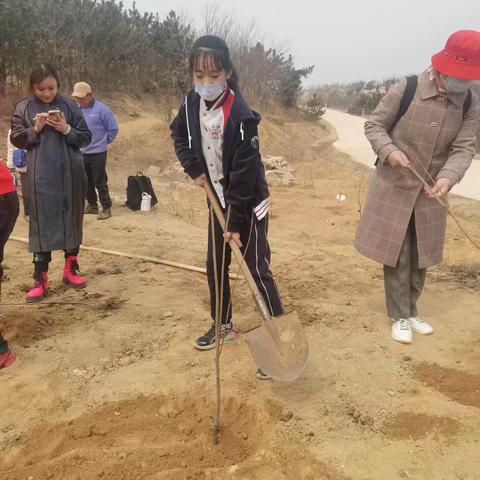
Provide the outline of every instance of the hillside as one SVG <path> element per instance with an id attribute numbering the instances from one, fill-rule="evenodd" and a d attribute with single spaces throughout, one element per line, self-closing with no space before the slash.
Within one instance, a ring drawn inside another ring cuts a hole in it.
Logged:
<path id="1" fill-rule="evenodd" d="M 85 291 L 66 290 L 60 283 L 62 255 L 54 255 L 50 300 L 73 304 L 24 306 L 24 294 L 30 283 L 31 259 L 24 244 L 10 241 L 6 253 L 7 282 L 3 285 L 1 325 L 19 358 L 14 366 L 2 372 L 0 432 L 2 480 L 184 479 L 339 480 L 454 479 L 477 480 L 480 467 L 478 452 L 480 370 L 479 273 L 480 257 L 453 223 L 449 224 L 444 264 L 431 271 L 420 307 L 437 332 L 406 347 L 392 341 L 384 307 L 381 268 L 356 254 L 352 241 L 370 172 L 330 146 L 336 136 L 327 123 L 306 123 L 296 114 L 279 110 L 264 115 L 260 130 L 263 155 L 282 155 L 294 170 L 295 184 L 271 188 L 272 208 L 270 227 L 272 266 L 286 307 L 298 311 L 310 342 L 311 354 L 306 372 L 296 383 L 260 382 L 254 377 L 255 367 L 242 340 L 223 349 L 222 361 L 224 428 L 219 448 L 210 445 L 209 418 L 213 413 L 214 352 L 196 352 L 191 342 L 210 325 L 206 278 L 201 274 L 93 252 L 81 252 L 80 265 L 90 284 Z M 176 169 L 167 129 L 173 105 L 149 97 L 108 98 L 120 120 L 121 134 L 112 151 L 109 171 L 115 198 L 112 220 L 99 223 L 92 215 L 85 219 L 85 245 L 163 258 L 202 267 L 205 260 L 207 215 L 204 194 Z M 131 212 L 123 205 L 126 176 L 151 165 L 161 166 L 162 174 L 152 180 L 161 203 L 149 213 Z M 479 203 L 454 197 L 452 205 L 470 235 L 480 239 Z M 234 294 L 235 323 L 239 329 L 256 314 L 245 286 L 240 280 Z M 20 218 L 13 235 L 27 237 L 27 224 Z M 335 199 L 339 192 L 347 197 L 342 203 Z"/>

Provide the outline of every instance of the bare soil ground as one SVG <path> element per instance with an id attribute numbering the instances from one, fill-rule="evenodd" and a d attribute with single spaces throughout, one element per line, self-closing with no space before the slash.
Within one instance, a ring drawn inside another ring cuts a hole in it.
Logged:
<path id="1" fill-rule="evenodd" d="M 416 336 L 413 346 L 398 345 L 390 337 L 389 322 L 384 311 L 381 267 L 357 255 L 351 244 L 370 173 L 330 147 L 335 137 L 328 125 L 307 123 L 268 114 L 261 126 L 262 152 L 285 157 L 295 169 L 296 185 L 272 188 L 271 244 L 274 270 L 286 307 L 298 310 L 310 341 L 311 357 L 305 374 L 293 384 L 256 380 L 255 367 L 242 340 L 223 348 L 223 429 L 219 447 L 210 443 L 209 418 L 214 412 L 214 352 L 197 352 L 191 342 L 210 325 L 206 278 L 201 274 L 96 253 L 82 252 L 79 262 L 89 283 L 85 291 L 71 291 L 61 285 L 62 254 L 56 252 L 51 268 L 51 300 L 63 305 L 20 306 L 31 280 L 31 258 L 23 244 L 10 241 L 6 253 L 7 280 L 3 285 L 1 327 L 19 358 L 14 366 L 1 372 L 0 460 L 2 480 L 178 479 L 445 480 L 480 480 L 480 300 L 480 256 L 451 221 L 443 264 L 430 272 L 420 311 L 436 328 L 433 337 Z M 167 131 L 168 115 L 157 112 L 155 106 L 129 100 L 123 111 L 118 110 L 122 133 L 111 155 L 110 177 L 116 200 L 111 221 L 99 222 L 92 215 L 85 218 L 85 244 L 203 266 L 206 247 L 206 207 L 203 193 L 171 168 L 154 184 L 161 203 L 149 213 L 131 212 L 121 204 L 127 175 L 152 164 L 166 168 L 174 162 Z M 452 207 L 472 236 L 480 241 L 479 203 L 455 197 Z M 235 291 L 235 321 L 238 328 L 256 312 L 241 280 Z M 27 237 L 27 225 L 20 217 L 14 235 Z M 346 194 L 345 202 L 335 200 L 338 193 Z"/>

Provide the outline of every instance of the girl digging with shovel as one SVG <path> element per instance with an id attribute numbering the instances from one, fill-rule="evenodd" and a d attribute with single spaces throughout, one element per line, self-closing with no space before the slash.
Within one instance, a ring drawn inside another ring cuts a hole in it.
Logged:
<path id="1" fill-rule="evenodd" d="M 194 87 L 187 95 L 171 127 L 176 154 L 185 171 L 199 187 L 211 186 L 227 218 L 226 234 L 214 215 L 210 215 L 207 257 L 207 274 L 210 294 L 211 316 L 215 319 L 216 306 L 215 283 L 220 284 L 223 276 L 223 290 L 221 294 L 221 333 L 224 344 L 232 342 L 236 336 L 233 325 L 228 271 L 231 259 L 231 250 L 227 244 L 225 251 L 225 261 L 222 262 L 223 248 L 212 248 L 232 240 L 238 245 L 272 316 L 279 316 L 285 312 L 270 267 L 270 250 L 267 238 L 269 202 L 269 193 L 259 150 L 258 126 L 261 115 L 252 111 L 241 94 L 227 44 L 219 37 L 207 35 L 200 38 L 194 44 L 189 61 Z M 195 348 L 202 350 L 215 349 L 215 324 L 210 329 L 194 341 Z M 256 374 L 259 379 L 270 379 L 268 375 L 258 369 Z M 224 270 L 213 268 L 224 264 Z"/>

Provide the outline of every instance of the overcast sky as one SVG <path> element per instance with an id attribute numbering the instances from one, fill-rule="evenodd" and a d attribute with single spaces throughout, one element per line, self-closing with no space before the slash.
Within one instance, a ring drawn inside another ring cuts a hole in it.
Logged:
<path id="1" fill-rule="evenodd" d="M 460 29 L 480 29 L 480 0 L 269 0 L 221 0 L 222 8 L 234 11 L 241 22 L 246 24 L 254 20 L 267 45 L 288 45 L 298 67 L 316 65 L 314 72 L 305 84 L 310 85 L 324 83 L 379 79 L 418 72 L 429 65 L 431 55 L 442 48 L 450 33 Z M 203 0 L 136 0 L 137 7 L 142 11 L 158 12 L 163 17 L 171 10 L 185 14 L 200 27 L 203 10 L 207 2 Z M 127 0 L 123 4 L 129 6 L 134 2 Z"/>

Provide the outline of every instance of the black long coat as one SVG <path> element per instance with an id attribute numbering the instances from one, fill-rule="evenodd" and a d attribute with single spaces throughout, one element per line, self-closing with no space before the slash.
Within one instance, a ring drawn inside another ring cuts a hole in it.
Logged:
<path id="1" fill-rule="evenodd" d="M 43 252 L 55 250 L 71 250 L 81 246 L 83 231 L 83 213 L 87 180 L 82 153 L 78 150 L 91 142 L 91 133 L 77 104 L 70 99 L 57 95 L 49 105 L 34 97 L 29 97 L 17 103 L 11 122 L 11 143 L 17 147 L 27 150 L 27 177 L 31 191 L 30 202 L 29 249 L 32 252 Z M 57 108 L 63 112 L 71 129 L 66 136 L 47 125 L 38 136 L 34 130 L 34 115 Z"/>

